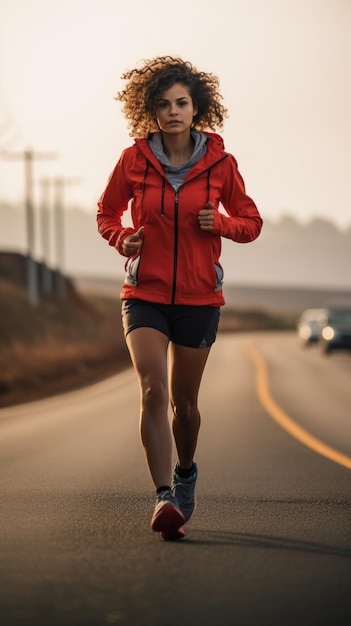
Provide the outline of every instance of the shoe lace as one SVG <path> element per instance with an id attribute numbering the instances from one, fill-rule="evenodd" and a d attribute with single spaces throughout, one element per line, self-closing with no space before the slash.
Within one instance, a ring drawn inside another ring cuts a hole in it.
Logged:
<path id="1" fill-rule="evenodd" d="M 157 494 L 157 501 L 167 500 L 172 501 L 174 500 L 174 497 L 171 489 L 166 489 Z"/>
<path id="2" fill-rule="evenodd" d="M 174 489 L 180 486 L 181 490 L 179 497 L 181 494 L 181 500 L 184 502 L 191 502 L 194 497 L 194 489 L 195 483 L 194 479 L 195 477 L 195 473 L 189 478 L 183 479 L 176 475 L 174 477 Z"/>

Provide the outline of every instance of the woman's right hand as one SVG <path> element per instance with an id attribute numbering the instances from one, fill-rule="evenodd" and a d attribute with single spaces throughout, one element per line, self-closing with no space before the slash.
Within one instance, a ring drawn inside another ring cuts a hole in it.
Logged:
<path id="1" fill-rule="evenodd" d="M 122 245 L 123 252 L 125 256 L 131 256 L 137 253 L 141 249 L 143 242 L 143 234 L 144 228 L 142 225 L 135 234 L 129 235 L 123 240 Z"/>

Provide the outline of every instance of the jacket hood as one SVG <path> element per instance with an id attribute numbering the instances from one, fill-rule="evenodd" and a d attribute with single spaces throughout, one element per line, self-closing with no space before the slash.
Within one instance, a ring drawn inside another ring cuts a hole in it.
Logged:
<path id="1" fill-rule="evenodd" d="M 216 133 L 201 131 L 201 134 L 206 137 L 206 143 L 207 149 L 206 154 L 204 157 L 206 161 L 207 167 L 210 166 L 220 160 L 227 155 L 224 148 L 224 142 L 221 136 Z M 134 145 L 160 172 L 162 168 L 159 161 L 150 147 L 148 138 L 134 138 Z"/>
<path id="2" fill-rule="evenodd" d="M 191 168 L 206 152 L 206 145 L 208 137 L 204 134 L 195 130 L 191 130 L 191 134 L 194 144 L 194 150 L 188 161 L 179 165 L 171 165 L 164 151 L 164 150 L 161 132 L 154 133 L 148 138 L 148 143 L 156 157 L 165 168 L 166 171 L 175 172 L 183 170 L 185 168 Z"/>
<path id="3" fill-rule="evenodd" d="M 223 138 L 219 134 L 212 132 L 207 131 L 203 131 L 203 132 L 206 136 L 214 141 L 214 143 L 222 153 L 225 149 Z"/>

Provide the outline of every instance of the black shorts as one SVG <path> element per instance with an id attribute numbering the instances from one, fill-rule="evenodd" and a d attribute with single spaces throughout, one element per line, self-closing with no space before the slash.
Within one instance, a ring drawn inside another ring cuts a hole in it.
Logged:
<path id="1" fill-rule="evenodd" d="M 173 343 L 187 347 L 202 348 L 208 347 L 215 342 L 220 316 L 220 307 L 208 306 L 166 305 L 135 299 L 127 299 L 122 302 L 122 320 L 125 338 L 128 333 L 137 328 L 146 327 L 155 329 L 166 335 Z"/>

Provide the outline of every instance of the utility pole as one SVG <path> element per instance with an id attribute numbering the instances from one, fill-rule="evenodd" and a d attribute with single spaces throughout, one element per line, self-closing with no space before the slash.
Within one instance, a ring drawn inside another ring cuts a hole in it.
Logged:
<path id="1" fill-rule="evenodd" d="M 54 212 L 55 234 L 56 260 L 56 283 L 57 295 L 60 300 L 65 300 L 67 293 L 65 275 L 64 277 L 65 254 L 65 236 L 64 201 L 64 187 L 67 185 L 78 184 L 80 179 L 74 178 L 67 178 L 59 177 L 54 179 Z"/>
<path id="2" fill-rule="evenodd" d="M 42 261 L 42 272 L 41 281 L 43 293 L 47 295 L 51 295 L 53 291 L 53 279 L 52 272 L 50 268 L 50 209 L 50 200 L 49 193 L 50 181 L 47 177 L 40 180 L 41 192 L 40 215 L 40 231 L 41 239 Z"/>
<path id="3" fill-rule="evenodd" d="M 26 216 L 27 238 L 27 278 L 28 302 L 31 308 L 37 308 L 39 301 L 39 295 L 37 271 L 37 266 L 34 258 L 35 246 L 35 233 L 34 216 L 33 193 L 33 153 L 29 150 L 24 151 L 25 171 L 25 198 Z"/>
<path id="4" fill-rule="evenodd" d="M 39 301 L 38 274 L 37 269 L 37 265 L 34 258 L 35 250 L 34 206 L 33 201 L 33 163 L 34 159 L 45 160 L 56 158 L 53 153 L 34 153 L 32 149 L 28 149 L 18 153 L 4 151 L 0 152 L 0 156 L 9 160 L 20 160 L 24 161 L 25 169 L 25 203 L 26 219 L 27 241 L 27 289 L 28 303 L 31 308 L 37 308 Z"/>

